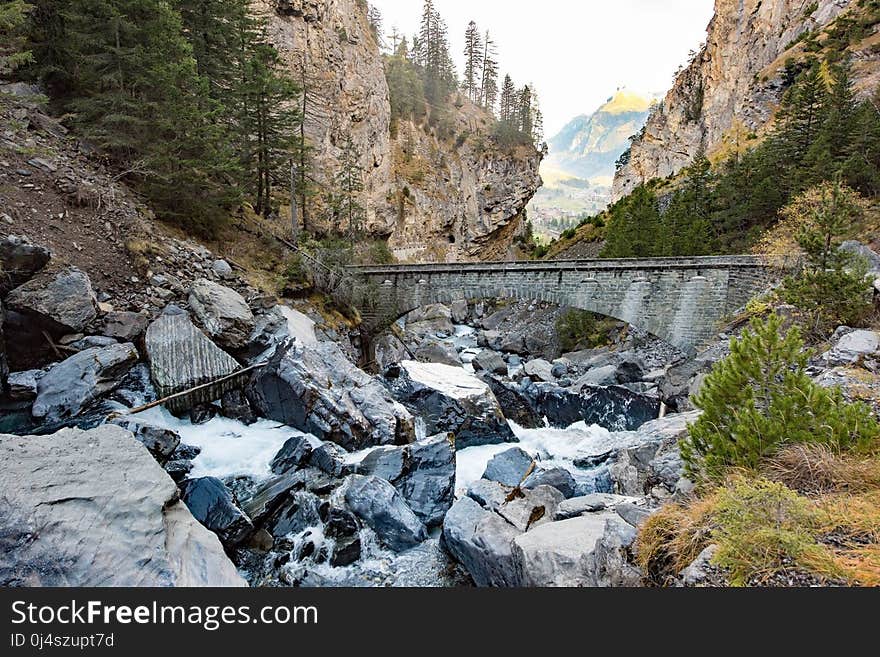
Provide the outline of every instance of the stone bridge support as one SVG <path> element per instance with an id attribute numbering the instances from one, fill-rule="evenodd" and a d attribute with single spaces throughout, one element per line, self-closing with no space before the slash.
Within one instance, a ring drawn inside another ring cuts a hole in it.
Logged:
<path id="1" fill-rule="evenodd" d="M 779 278 L 786 264 L 778 260 L 748 256 L 655 259 L 404 265 L 349 268 L 349 272 L 356 282 L 358 305 L 368 331 L 379 331 L 406 313 L 425 305 L 483 298 L 503 298 L 535 300 L 586 310 L 627 322 L 651 333 L 686 351 L 692 351 L 707 341 L 716 331 L 720 322 L 744 306 L 750 298 L 764 290 L 771 281 Z"/>

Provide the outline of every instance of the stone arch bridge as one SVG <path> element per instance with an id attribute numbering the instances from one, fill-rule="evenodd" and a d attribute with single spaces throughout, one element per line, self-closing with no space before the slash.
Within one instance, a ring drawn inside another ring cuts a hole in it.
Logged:
<path id="1" fill-rule="evenodd" d="M 349 267 L 356 305 L 361 313 L 366 331 L 375 334 L 406 313 L 426 305 L 484 298 L 508 298 L 549 302 L 560 306 L 582 309 L 627 322 L 647 331 L 685 351 L 692 352 L 711 338 L 724 318 L 729 317 L 780 276 L 790 264 L 780 259 L 754 256 L 721 256 L 715 257 L 439 264 Z"/>

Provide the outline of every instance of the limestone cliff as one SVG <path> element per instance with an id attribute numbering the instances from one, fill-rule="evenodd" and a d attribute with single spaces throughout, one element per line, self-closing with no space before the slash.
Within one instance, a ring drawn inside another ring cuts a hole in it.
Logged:
<path id="1" fill-rule="evenodd" d="M 522 231 L 524 210 L 542 182 L 538 173 L 542 155 L 531 146 L 500 147 L 490 137 L 493 117 L 467 100 L 461 100 L 454 112 L 453 137 L 440 138 L 429 128 L 409 122 L 400 122 L 394 144 L 395 186 L 391 198 L 397 214 L 396 227 L 389 244 L 399 259 L 442 261 L 506 259 L 514 238 Z"/>
<path id="2" fill-rule="evenodd" d="M 387 238 L 398 258 L 453 260 L 504 257 L 522 226 L 523 210 L 540 185 L 538 171 L 541 155 L 533 148 L 499 149 L 479 133 L 488 134 L 491 117 L 467 102 L 451 104 L 452 138 L 439 139 L 429 127 L 402 123 L 391 137 L 391 107 L 382 54 L 366 15 L 366 3 L 361 0 L 254 0 L 254 8 L 268 18 L 271 39 L 296 78 L 306 82 L 306 136 L 312 149 L 313 173 L 319 191 L 329 188 L 348 135 L 362 156 L 364 192 L 360 203 L 367 209 L 367 230 L 372 237 Z M 320 198 L 315 199 L 316 210 L 310 214 L 310 227 L 326 233 L 333 229 L 321 208 Z"/>
<path id="3" fill-rule="evenodd" d="M 615 200 L 626 195 L 642 182 L 675 174 L 690 164 L 701 149 L 711 156 L 724 146 L 725 138 L 735 139 L 736 134 L 762 133 L 770 123 L 785 88 L 783 77 L 786 60 L 804 53 L 803 34 L 808 31 L 818 36 L 843 13 L 864 11 L 857 0 L 716 0 L 714 17 L 709 25 L 706 44 L 687 67 L 682 70 L 664 100 L 652 113 L 642 136 L 633 143 L 628 163 L 616 173 L 613 194 Z M 849 47 L 855 59 L 854 75 L 860 89 L 876 88 L 877 54 L 873 36 Z"/>

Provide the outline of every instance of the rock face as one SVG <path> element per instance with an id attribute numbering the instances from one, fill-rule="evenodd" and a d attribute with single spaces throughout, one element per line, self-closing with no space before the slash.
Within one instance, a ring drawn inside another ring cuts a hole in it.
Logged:
<path id="1" fill-rule="evenodd" d="M 97 317 L 96 300 L 88 275 L 78 269 L 71 267 L 52 272 L 43 272 L 10 292 L 6 301 L 9 307 L 23 314 L 33 317 L 58 332 L 75 333 L 81 332 Z"/>
<path id="2" fill-rule="evenodd" d="M 415 439 L 414 420 L 407 410 L 393 400 L 386 389 L 376 380 L 350 363 L 336 344 L 328 343 L 307 346 L 295 343 L 277 351 L 267 366 L 257 373 L 248 387 L 248 397 L 253 407 L 264 417 L 284 423 L 351 450 L 380 445 L 407 444 Z"/>
<path id="3" fill-rule="evenodd" d="M 425 527 L 406 503 L 398 491 L 388 482 L 373 476 L 368 477 L 353 475 L 348 479 L 345 495 L 346 502 L 353 512 L 375 531 L 382 542 L 393 551 L 399 552 L 415 546 L 427 539 L 427 532 Z"/>
<path id="4" fill-rule="evenodd" d="M 106 426 L 86 432 L 69 428 L 51 436 L 0 436 L 0 456 L 4 464 L 0 477 L 5 502 L 0 507 L 4 529 L 0 554 L 0 583 L 4 586 L 82 586 L 86 587 L 149 586 L 221 587 L 245 585 L 215 536 L 196 522 L 183 503 L 177 500 L 177 487 L 139 442 L 120 427 Z"/>
<path id="5" fill-rule="evenodd" d="M 424 419 L 429 434 L 450 433 L 455 434 L 457 450 L 473 446 L 513 442 L 515 438 L 503 415 L 497 400 L 488 386 L 477 378 L 466 373 L 463 369 L 439 364 L 425 364 L 412 361 L 405 361 L 399 365 L 388 369 L 385 374 L 386 383 L 393 393 L 410 411 Z"/>
<path id="6" fill-rule="evenodd" d="M 145 338 L 145 345 L 152 380 L 161 398 L 207 383 L 235 372 L 241 368 L 234 359 L 215 345 L 200 331 L 193 324 L 185 312 L 175 306 L 169 306 L 162 315 L 149 326 Z M 174 412 L 190 409 L 196 403 L 209 403 L 221 397 L 226 388 L 216 387 L 185 399 L 175 400 L 167 405 Z"/>
<path id="7" fill-rule="evenodd" d="M 54 367 L 38 380 L 37 397 L 32 408 L 33 417 L 48 425 L 72 419 L 86 409 L 89 404 L 119 385 L 122 375 L 138 361 L 138 353 L 132 344 L 126 343 L 100 348 L 93 348 L 77 353 Z"/>
<path id="8" fill-rule="evenodd" d="M 338 169 L 344 143 L 350 138 L 361 157 L 360 166 L 365 173 L 362 204 L 367 210 L 365 230 L 373 236 L 390 239 L 391 250 L 401 259 L 491 259 L 505 254 L 522 227 L 522 211 L 540 185 L 538 169 L 542 155 L 531 146 L 510 150 L 496 147 L 490 138 L 489 114 L 466 101 L 451 112 L 451 137 L 440 139 L 407 121 L 398 121 L 392 138 L 390 96 L 377 39 L 368 22 L 364 4 L 356 0 L 257 0 L 253 6 L 269 18 L 268 36 L 297 80 L 306 75 L 309 97 L 305 126 L 307 140 L 313 145 L 314 170 L 319 182 L 328 185 Z M 321 231 L 332 230 L 332 213 L 315 206 L 309 217 L 309 227 Z"/>
<path id="9" fill-rule="evenodd" d="M 0 296 L 21 285 L 27 281 L 47 265 L 51 257 L 50 252 L 43 247 L 31 244 L 25 237 L 10 235 L 0 240 L 0 282 Z"/>
<path id="10" fill-rule="evenodd" d="M 614 181 L 613 198 L 617 200 L 630 193 L 637 185 L 655 178 L 664 178 L 689 165 L 701 149 L 711 155 L 724 145 L 726 139 L 733 141 L 753 132 L 761 133 L 772 119 L 774 110 L 785 90 L 782 75 L 786 58 L 796 52 L 801 53 L 803 46 L 795 43 L 796 38 L 808 30 L 816 31 L 827 25 L 843 11 L 856 4 L 843 0 L 819 0 L 811 4 L 798 0 L 716 0 L 714 17 L 709 26 L 706 44 L 693 61 L 679 75 L 663 102 L 651 113 L 643 136 L 634 142 L 628 164 L 618 171 Z M 860 90 L 869 94 L 875 87 L 877 80 L 871 81 L 877 60 L 870 54 L 870 41 L 855 56 L 854 77 Z"/>
<path id="11" fill-rule="evenodd" d="M 234 290 L 205 279 L 199 279 L 193 284 L 189 297 L 189 304 L 194 314 L 209 336 L 221 346 L 233 350 L 240 349 L 246 345 L 255 327 L 254 316 L 243 297 Z"/>

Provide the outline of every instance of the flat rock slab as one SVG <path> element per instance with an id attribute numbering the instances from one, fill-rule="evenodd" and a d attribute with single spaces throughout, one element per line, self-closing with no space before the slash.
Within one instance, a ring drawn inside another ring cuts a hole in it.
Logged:
<path id="1" fill-rule="evenodd" d="M 231 356 L 218 347 L 193 325 L 185 311 L 170 305 L 163 314 L 151 324 L 146 333 L 145 344 L 152 380 L 156 387 L 159 398 L 164 397 L 208 383 L 238 371 L 241 367 Z M 233 382 L 226 386 L 218 386 L 187 398 L 175 400 L 167 404 L 169 410 L 176 412 L 186 410 L 199 403 L 209 403 L 219 399 L 226 390 L 235 388 L 237 384 Z"/>
<path id="2" fill-rule="evenodd" d="M 217 537 L 199 524 L 179 499 L 176 485 L 132 434 L 116 426 L 105 426 L 89 431 L 68 428 L 50 436 L 0 436 L 0 458 L 4 464 L 0 474 L 0 526 L 4 527 L 0 557 L 0 586 L 83 587 L 237 587 L 246 585 L 225 553 Z"/>

